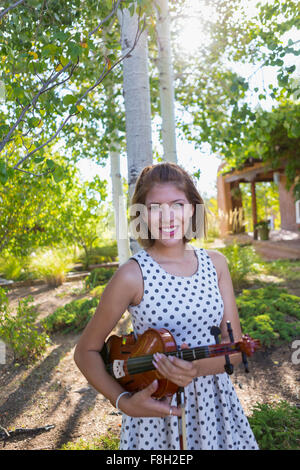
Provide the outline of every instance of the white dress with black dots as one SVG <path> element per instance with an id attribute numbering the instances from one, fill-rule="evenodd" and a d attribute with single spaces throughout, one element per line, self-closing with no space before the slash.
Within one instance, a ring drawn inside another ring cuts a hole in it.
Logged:
<path id="1" fill-rule="evenodd" d="M 131 317 L 135 336 L 150 328 L 166 328 L 172 333 L 177 345 L 187 343 L 191 348 L 216 343 L 210 332 L 211 325 L 220 326 L 223 314 L 223 301 L 218 287 L 217 274 L 213 264 L 205 249 L 195 249 L 198 260 L 198 270 L 193 276 L 176 276 L 167 272 L 143 249 L 131 257 L 138 262 L 142 272 L 144 283 L 144 295 L 139 305 L 127 307 Z M 197 377 L 184 389 L 186 408 L 186 434 L 188 450 L 257 450 L 258 446 L 230 379 L 226 372 L 220 374 Z M 123 414 L 119 450 L 179 450 L 178 421 L 176 416 L 160 417 L 131 417 Z M 176 406 L 176 394 L 173 394 L 171 405 Z"/>

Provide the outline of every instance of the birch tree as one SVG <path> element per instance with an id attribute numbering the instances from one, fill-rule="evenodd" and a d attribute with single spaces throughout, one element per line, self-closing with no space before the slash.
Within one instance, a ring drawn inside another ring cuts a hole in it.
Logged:
<path id="1" fill-rule="evenodd" d="M 168 0 L 156 0 L 157 20 L 156 32 L 157 34 L 158 59 L 157 63 L 159 74 L 159 82 L 162 124 L 161 132 L 164 155 L 164 160 L 177 163 L 176 140 L 176 130 L 174 104 L 174 84 L 172 60 L 170 36 L 170 19 L 168 5 Z"/>
<path id="2" fill-rule="evenodd" d="M 115 73 L 114 77 L 108 77 L 104 85 L 106 98 L 106 107 L 105 120 L 100 123 L 105 126 L 110 144 L 109 146 L 110 172 L 112 187 L 112 197 L 114 216 L 116 238 L 118 251 L 119 265 L 127 261 L 130 255 L 128 235 L 127 210 L 127 197 L 123 192 L 122 179 L 120 167 L 120 155 L 123 147 L 122 142 L 123 138 L 120 131 L 124 126 L 123 110 L 119 103 L 118 97 L 121 93 L 121 88 L 120 84 L 121 80 L 120 74 Z M 103 29 L 103 34 L 105 38 L 103 50 L 103 55 L 109 57 L 109 52 L 106 48 L 111 27 L 108 26 Z"/>
<path id="3" fill-rule="evenodd" d="M 132 52 L 123 60 L 123 89 L 125 110 L 126 128 L 126 138 L 128 173 L 128 178 L 129 196 L 132 197 L 137 178 L 142 169 L 153 162 L 152 151 L 151 116 L 149 79 L 148 68 L 148 45 L 147 32 L 145 29 L 140 37 L 138 42 Z M 118 15 L 121 26 L 121 34 L 122 54 L 126 55 L 135 39 L 139 17 L 138 13 L 125 9 L 118 12 Z M 136 239 L 130 238 L 130 247 L 133 254 L 140 249 Z"/>
<path id="4" fill-rule="evenodd" d="M 123 194 L 122 180 L 120 168 L 120 148 L 116 140 L 113 147 L 115 148 L 110 151 L 111 175 L 113 199 L 114 216 L 116 231 L 117 246 L 118 248 L 119 265 L 120 265 L 127 261 L 130 256 L 128 232 L 126 195 Z"/>

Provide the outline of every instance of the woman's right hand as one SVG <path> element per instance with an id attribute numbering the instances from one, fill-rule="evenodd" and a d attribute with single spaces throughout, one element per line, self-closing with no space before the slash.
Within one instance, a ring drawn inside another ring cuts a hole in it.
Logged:
<path id="1" fill-rule="evenodd" d="M 171 415 L 176 416 L 181 416 L 181 409 L 178 407 L 170 405 L 172 397 L 166 397 L 161 400 L 157 400 L 151 397 L 151 396 L 156 390 L 158 386 L 158 381 L 154 380 L 151 384 L 144 389 L 136 393 L 131 396 L 127 395 L 122 396 L 119 401 L 119 409 L 127 415 L 133 417 L 165 417 L 170 415 L 170 409 L 172 409 Z"/>

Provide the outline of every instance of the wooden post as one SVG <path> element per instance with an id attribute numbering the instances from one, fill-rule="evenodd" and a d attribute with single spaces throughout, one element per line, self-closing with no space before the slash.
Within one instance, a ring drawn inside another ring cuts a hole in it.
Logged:
<path id="1" fill-rule="evenodd" d="M 255 180 L 252 180 L 251 183 L 251 196 L 252 212 L 253 232 L 253 239 L 256 240 L 258 239 L 258 233 L 257 229 L 254 228 L 256 223 L 257 223 L 257 212 L 256 195 L 255 184 Z"/>

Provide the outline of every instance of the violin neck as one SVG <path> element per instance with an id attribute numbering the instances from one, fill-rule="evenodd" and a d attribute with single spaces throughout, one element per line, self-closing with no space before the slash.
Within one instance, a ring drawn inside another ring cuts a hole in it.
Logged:
<path id="1" fill-rule="evenodd" d="M 210 345 L 188 349 L 183 349 L 181 350 L 164 353 L 164 355 L 169 356 L 175 356 L 186 361 L 191 361 L 208 358 L 227 355 L 235 353 L 241 351 L 239 343 L 219 343 L 221 344 Z M 153 360 L 153 355 L 146 355 L 144 356 L 134 357 L 127 359 L 127 366 L 129 374 L 134 374 L 154 370 L 155 368 L 152 362 Z"/>

